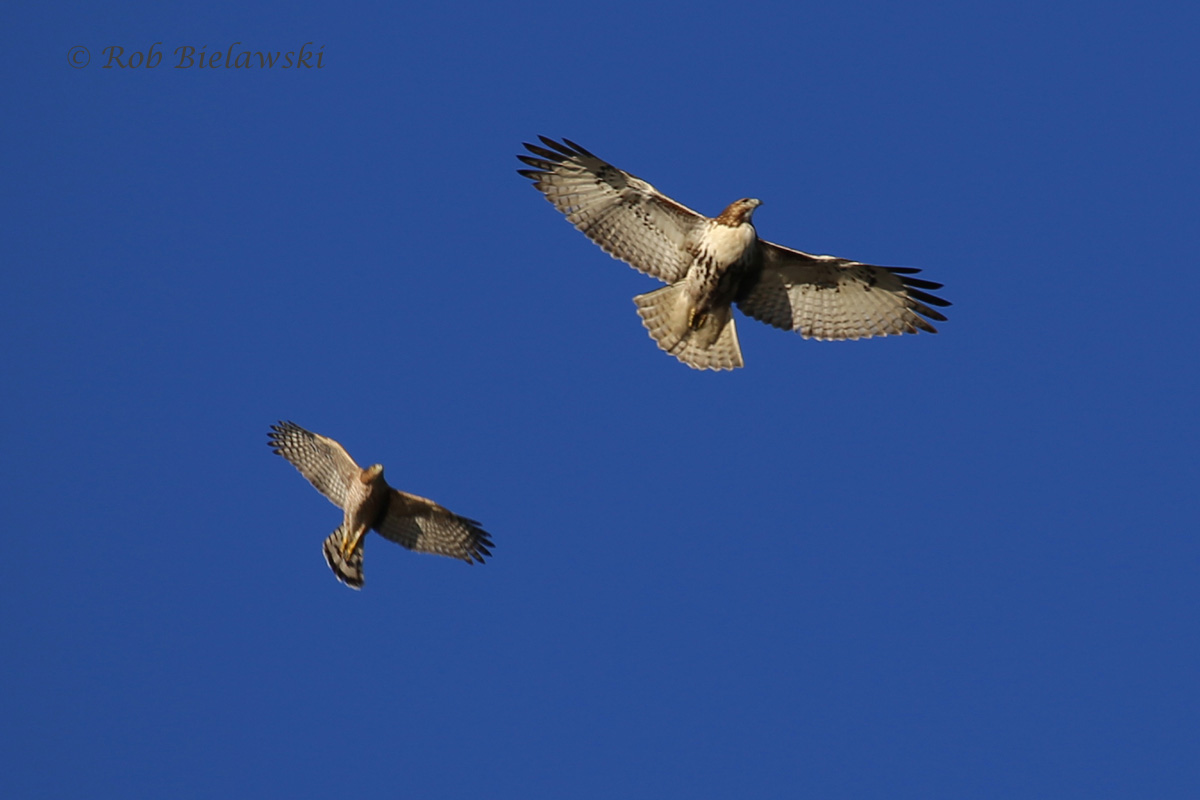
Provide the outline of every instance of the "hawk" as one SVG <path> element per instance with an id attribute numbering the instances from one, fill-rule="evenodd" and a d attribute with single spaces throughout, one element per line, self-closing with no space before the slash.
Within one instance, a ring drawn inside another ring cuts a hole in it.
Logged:
<path id="1" fill-rule="evenodd" d="M 338 579 L 354 589 L 360 589 L 364 583 L 362 567 L 365 534 L 371 530 L 411 550 L 459 558 L 469 563 L 483 562 L 494 545 L 476 521 L 456 515 L 433 501 L 391 488 L 384 479 L 382 464 L 374 464 L 365 469 L 361 468 L 337 441 L 304 429 L 288 420 L 271 426 L 269 444 L 275 453 L 284 457 L 319 491 L 344 512 L 344 521 L 324 542 L 324 556 Z"/>
<path id="2" fill-rule="evenodd" d="M 919 269 L 875 266 L 828 255 L 812 255 L 759 239 L 750 218 L 762 201 L 748 197 L 733 202 L 714 218 L 705 217 L 659 192 L 652 185 L 612 165 L 567 138 L 560 142 L 541 136 L 542 146 L 524 143 L 532 155 L 517 155 L 530 169 L 518 170 L 576 227 L 610 255 L 670 285 L 633 298 L 643 323 L 658 346 L 692 368 L 720 370 L 744 366 L 732 313 L 733 303 L 749 316 L 773 326 L 820 340 L 845 340 L 923 331 L 937 333 L 928 320 L 945 321 L 947 317 L 930 306 L 945 307 L 950 303 L 927 292 L 943 285 L 912 277 Z"/>

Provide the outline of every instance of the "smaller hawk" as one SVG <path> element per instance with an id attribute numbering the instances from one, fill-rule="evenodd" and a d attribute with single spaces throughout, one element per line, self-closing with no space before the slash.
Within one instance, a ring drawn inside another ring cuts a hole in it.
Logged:
<path id="1" fill-rule="evenodd" d="M 532 169 L 519 170 L 573 225 L 612 256 L 670 285 L 633 298 L 643 323 L 658 346 L 692 368 L 720 370 L 744 366 L 731 307 L 736 304 L 742 312 L 765 323 L 817 340 L 846 340 L 923 331 L 937 333 L 928 320 L 944 321 L 947 317 L 930 306 L 949 306 L 948 302 L 924 290 L 937 290 L 943 285 L 913 277 L 919 269 L 876 266 L 827 255 L 812 255 L 759 239 L 750 219 L 761 201 L 749 197 L 735 201 L 714 219 L 704 216 L 665 195 L 646 182 L 610 164 L 568 139 L 561 143 L 542 136 L 542 146 L 526 143 L 530 154 L 517 157 Z"/>
<path id="2" fill-rule="evenodd" d="M 384 479 L 382 464 L 374 464 L 365 469 L 361 468 L 337 441 L 306 430 L 288 420 L 271 426 L 269 444 L 275 453 L 284 457 L 319 491 L 344 512 L 344 521 L 324 542 L 324 556 L 338 579 L 354 589 L 360 589 L 364 583 L 362 567 L 365 535 L 371 530 L 411 550 L 448 556 L 469 562 L 483 562 L 494 545 L 478 522 L 455 514 L 430 500 L 391 488 Z"/>

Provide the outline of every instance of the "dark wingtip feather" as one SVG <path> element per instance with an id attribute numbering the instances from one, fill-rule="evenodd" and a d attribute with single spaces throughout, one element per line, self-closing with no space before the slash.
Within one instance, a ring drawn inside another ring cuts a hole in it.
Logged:
<path id="1" fill-rule="evenodd" d="M 944 284 L 917 278 L 911 276 L 922 271 L 918 268 L 900 267 L 886 267 L 887 270 L 895 274 L 899 275 L 908 296 L 932 305 L 943 307 L 951 306 L 951 302 L 921 290 L 935 290 L 943 288 Z M 944 316 L 939 318 L 945 320 Z"/>
<path id="2" fill-rule="evenodd" d="M 942 288 L 945 284 L 906 276 L 901 278 L 902 281 L 905 285 L 921 289 L 927 289 L 934 290 Z"/>
<path id="3" fill-rule="evenodd" d="M 550 163 L 559 164 L 564 163 L 564 154 L 534 145 L 526 144 L 528 150 L 543 159 L 548 159 Z"/>
<path id="4" fill-rule="evenodd" d="M 567 145 L 575 150 L 579 154 L 595 158 L 594 154 L 571 140 L 564 137 L 562 141 Z"/>
<path id="5" fill-rule="evenodd" d="M 268 435 L 268 446 L 272 448 L 273 452 L 277 454 L 281 454 L 280 448 L 282 445 L 280 440 L 289 430 L 296 429 L 300 427 L 291 421 L 281 420 L 279 422 L 271 425 Z"/>
<path id="6" fill-rule="evenodd" d="M 539 139 L 544 144 L 559 153 L 568 157 L 576 157 L 580 155 L 589 155 L 580 148 L 573 150 L 574 145 L 567 146 L 571 144 L 568 140 L 564 140 L 569 144 L 564 144 L 544 136 L 539 135 Z"/>
<path id="7" fill-rule="evenodd" d="M 947 307 L 951 305 L 951 302 L 919 290 L 908 287 L 907 294 L 910 297 L 923 302 L 941 307 Z"/>
<path id="8" fill-rule="evenodd" d="M 488 532 L 482 528 L 478 521 L 468 518 L 459 516 L 458 519 L 470 529 L 472 536 L 465 543 L 466 554 L 462 557 L 468 564 L 476 562 L 485 563 L 485 559 L 492 556 L 491 549 L 495 546 Z"/>
<path id="9" fill-rule="evenodd" d="M 910 304 L 910 308 L 917 313 L 934 320 L 941 322 L 947 321 L 947 317 L 941 313 L 921 303 L 915 301 Z M 931 332 L 936 332 L 936 330 L 931 330 Z"/>

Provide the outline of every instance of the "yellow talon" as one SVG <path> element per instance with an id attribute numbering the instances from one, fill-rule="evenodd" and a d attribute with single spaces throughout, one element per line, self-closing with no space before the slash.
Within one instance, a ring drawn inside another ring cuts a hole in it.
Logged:
<path id="1" fill-rule="evenodd" d="M 351 536 L 344 537 L 342 541 L 342 554 L 344 558 L 349 559 L 356 549 L 365 531 L 366 530 L 358 530 Z"/>

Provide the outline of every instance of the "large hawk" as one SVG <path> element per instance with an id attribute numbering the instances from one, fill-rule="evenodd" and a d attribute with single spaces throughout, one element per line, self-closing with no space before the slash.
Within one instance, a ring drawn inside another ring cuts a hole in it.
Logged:
<path id="1" fill-rule="evenodd" d="M 567 139 L 560 143 L 542 136 L 543 146 L 524 144 L 532 154 L 517 157 L 533 169 L 519 170 L 571 223 L 612 256 L 670 285 L 633 298 L 644 324 L 659 347 L 693 368 L 720 370 L 744 366 L 731 309 L 734 303 L 746 314 L 770 325 L 820 340 L 845 340 L 923 331 L 937 333 L 928 320 L 945 321 L 945 316 L 929 306 L 949 306 L 948 302 L 925 291 L 941 288 L 941 284 L 912 277 L 919 269 L 875 266 L 826 255 L 811 255 L 759 239 L 750 219 L 760 200 L 748 198 L 734 202 L 715 218 L 705 217 L 666 196 L 646 182 L 610 164 Z"/>
<path id="2" fill-rule="evenodd" d="M 449 556 L 469 562 L 483 562 L 494 545 L 476 521 L 456 515 L 431 500 L 390 488 L 383 477 L 383 466 L 377 463 L 363 470 L 338 442 L 285 421 L 271 427 L 269 443 L 274 452 L 284 457 L 319 491 L 344 512 L 343 524 L 324 541 L 324 556 L 338 579 L 356 590 L 364 584 L 362 565 L 365 534 L 371 529 L 411 550 Z"/>

